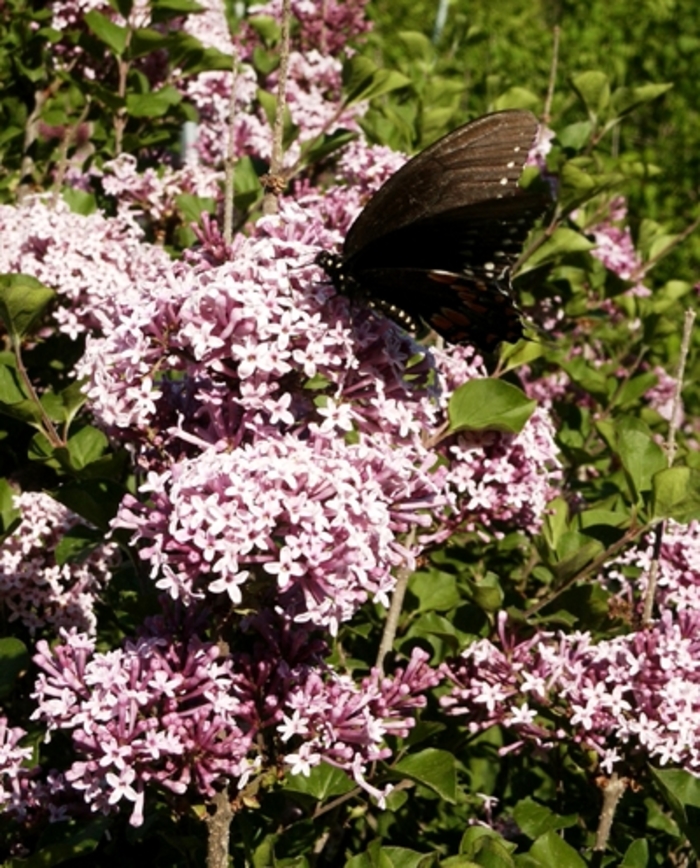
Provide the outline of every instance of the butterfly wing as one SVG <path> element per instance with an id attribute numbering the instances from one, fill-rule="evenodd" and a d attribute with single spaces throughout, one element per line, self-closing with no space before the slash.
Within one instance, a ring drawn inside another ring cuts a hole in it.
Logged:
<path id="1" fill-rule="evenodd" d="M 514 343 L 524 335 L 519 311 L 511 295 L 508 276 L 495 277 L 467 276 L 451 272 L 402 268 L 367 273 L 368 282 L 381 287 L 381 294 L 375 294 L 369 299 L 370 306 L 386 314 L 410 332 L 418 331 L 421 320 L 449 342 L 455 344 L 470 343 L 490 353 L 503 341 Z"/>
<path id="2" fill-rule="evenodd" d="M 537 120 L 531 113 L 523 111 L 505 111 L 484 116 L 449 133 L 409 161 L 390 178 L 370 200 L 349 230 L 343 248 L 343 258 L 349 267 L 354 256 L 370 245 L 375 245 L 385 236 L 424 221 L 451 222 L 474 212 L 474 206 L 479 203 L 516 198 L 524 194 L 517 184 L 530 147 L 537 132 Z"/>
<path id="3" fill-rule="evenodd" d="M 503 340 L 514 341 L 523 335 L 519 313 L 511 294 L 510 273 L 532 224 L 547 206 L 544 197 L 524 192 L 517 183 L 537 128 L 537 120 L 529 112 L 509 111 L 488 115 L 455 130 L 409 161 L 380 188 L 350 228 L 340 258 L 324 253 L 318 259 L 339 289 L 366 295 L 375 308 L 380 309 L 411 330 L 421 318 L 452 343 L 470 342 L 490 352 Z"/>

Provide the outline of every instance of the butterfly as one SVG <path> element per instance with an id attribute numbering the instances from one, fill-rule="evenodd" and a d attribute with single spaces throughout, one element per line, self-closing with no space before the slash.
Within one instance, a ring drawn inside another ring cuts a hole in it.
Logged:
<path id="1" fill-rule="evenodd" d="M 546 208 L 547 200 L 541 193 L 528 193 L 517 184 L 538 128 L 538 120 L 528 111 L 512 110 L 489 114 L 452 131 L 405 164 L 371 198 L 349 229 L 340 255 L 321 250 L 315 260 L 339 292 L 366 299 L 370 306 L 388 315 L 412 333 L 420 330 L 421 321 L 451 343 L 468 343 L 490 353 L 503 341 L 514 342 L 524 335 L 521 317 L 512 293 L 511 271 L 530 229 Z"/>

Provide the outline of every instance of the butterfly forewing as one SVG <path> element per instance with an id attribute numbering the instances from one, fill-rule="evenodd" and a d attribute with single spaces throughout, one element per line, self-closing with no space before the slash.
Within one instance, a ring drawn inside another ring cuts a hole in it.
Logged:
<path id="1" fill-rule="evenodd" d="M 452 343 L 468 342 L 490 352 L 503 340 L 514 341 L 523 335 L 520 315 L 510 291 L 510 271 L 535 220 L 547 207 L 541 195 L 524 192 L 517 183 L 538 127 L 535 117 L 526 111 L 508 111 L 485 116 L 450 133 L 407 163 L 380 188 L 350 228 L 340 258 L 323 252 L 317 259 L 339 290 L 364 294 L 374 307 L 385 312 L 407 328 L 421 319 Z"/>
<path id="2" fill-rule="evenodd" d="M 523 191 L 516 185 L 537 130 L 537 121 L 531 113 L 522 111 L 509 111 L 487 115 L 449 133 L 409 161 L 390 178 L 370 200 L 349 230 L 343 249 L 344 258 L 348 261 L 366 245 L 377 241 L 383 236 L 426 219 L 434 220 L 453 211 L 463 211 L 477 203 L 522 195 Z"/>

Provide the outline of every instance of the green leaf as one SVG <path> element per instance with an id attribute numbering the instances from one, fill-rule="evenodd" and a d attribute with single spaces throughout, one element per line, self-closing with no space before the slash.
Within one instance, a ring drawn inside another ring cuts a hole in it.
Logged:
<path id="1" fill-rule="evenodd" d="M 689 840 L 695 852 L 696 857 L 700 858 L 700 779 L 685 771 L 678 769 L 656 769 L 650 767 L 651 774 L 657 783 L 674 818 Z"/>
<path id="2" fill-rule="evenodd" d="M 508 433 L 519 433 L 523 428 L 536 408 L 536 401 L 528 399 L 518 387 L 499 379 L 484 378 L 471 380 L 456 389 L 449 401 L 448 412 L 450 422 L 449 433 L 465 430 L 479 431 L 492 430 Z"/>
<path id="3" fill-rule="evenodd" d="M 199 225 L 203 214 L 214 214 L 216 205 L 213 198 L 197 196 L 193 194 L 182 194 L 175 196 L 175 202 L 185 221 Z"/>
<path id="4" fill-rule="evenodd" d="M 587 120 L 571 124 L 558 131 L 557 138 L 562 147 L 576 151 L 582 150 L 589 140 L 593 131 L 593 125 L 591 121 Z"/>
<path id="5" fill-rule="evenodd" d="M 95 547 L 104 541 L 103 534 L 84 525 L 77 525 L 66 532 L 58 543 L 54 551 L 55 560 L 57 565 L 61 566 L 66 563 L 72 563 L 79 562 L 89 555 Z"/>
<path id="6" fill-rule="evenodd" d="M 126 98 L 126 105 L 128 113 L 133 117 L 144 118 L 153 118 L 163 116 L 174 106 L 180 103 L 182 99 L 182 95 L 174 86 L 166 85 L 158 91 L 141 94 L 128 94 Z"/>
<path id="7" fill-rule="evenodd" d="M 68 204 L 72 212 L 86 216 L 94 213 L 97 209 L 97 202 L 94 194 L 74 187 L 64 187 L 61 192 L 62 199 Z"/>
<path id="8" fill-rule="evenodd" d="M 594 120 L 608 108 L 610 101 L 610 85 L 608 77 L 605 73 L 599 71 L 591 70 L 571 76 L 571 82 L 575 90 L 583 102 L 590 116 Z"/>
<path id="9" fill-rule="evenodd" d="M 108 480 L 92 479 L 84 479 L 77 483 L 67 484 L 58 489 L 54 494 L 55 499 L 62 503 L 89 523 L 105 531 L 109 529 L 109 523 L 116 514 L 120 502 L 124 495 L 124 490 L 122 486 Z"/>
<path id="10" fill-rule="evenodd" d="M 562 536 L 568 531 L 569 511 L 569 507 L 567 501 L 562 497 L 558 497 L 549 503 L 545 511 L 541 534 L 552 552 L 558 549 Z"/>
<path id="11" fill-rule="evenodd" d="M 460 854 L 471 860 L 473 864 L 487 868 L 514 868 L 515 863 L 511 854 L 515 847 L 511 842 L 507 842 L 493 830 L 480 826 L 471 826 L 464 834 L 460 842 Z"/>
<path id="12" fill-rule="evenodd" d="M 616 422 L 617 446 L 619 455 L 634 492 L 638 500 L 642 492 L 650 491 L 652 487 L 652 477 L 659 471 L 666 467 L 667 461 L 664 451 L 655 441 L 652 433 L 643 421 L 635 417 L 629 416 L 619 417 Z"/>
<path id="13" fill-rule="evenodd" d="M 308 777 L 302 774 L 288 775 L 285 781 L 284 788 L 293 791 L 308 794 L 321 801 L 350 792 L 356 785 L 352 779 L 343 771 L 333 767 L 323 761 L 321 764 L 311 769 Z"/>
<path id="14" fill-rule="evenodd" d="M 399 775 L 410 779 L 430 789 L 443 799 L 452 804 L 456 803 L 456 775 L 455 758 L 451 753 L 433 748 L 428 748 L 419 753 L 408 755 L 395 764 L 391 769 L 392 776 Z"/>
<path id="15" fill-rule="evenodd" d="M 631 88 L 622 87 L 615 90 L 611 100 L 613 108 L 618 116 L 623 116 L 629 113 L 641 105 L 654 100 L 666 93 L 673 87 L 673 83 L 660 83 L 658 84 L 649 84 Z"/>
<path id="16" fill-rule="evenodd" d="M 392 70 L 381 69 L 369 59 L 360 55 L 355 55 L 346 62 L 343 69 L 343 82 L 346 95 L 346 104 L 348 105 L 373 98 L 410 85 L 412 81 L 402 74 Z"/>
<path id="17" fill-rule="evenodd" d="M 31 276 L 22 274 L 1 274 L 0 279 L 0 318 L 3 322 L 14 343 L 19 343 L 30 331 L 32 327 L 44 312 L 47 306 L 56 295 L 55 291 L 49 288 Z"/>
<path id="18" fill-rule="evenodd" d="M 193 0 L 150 0 L 152 13 L 157 20 L 164 20 L 161 16 L 165 13 L 170 18 L 188 14 L 196 14 L 204 12 L 204 7 Z"/>
<path id="19" fill-rule="evenodd" d="M 21 510 L 14 505 L 14 499 L 18 492 L 5 478 L 0 478 L 0 538 L 12 533 L 21 520 Z"/>
<path id="20" fill-rule="evenodd" d="M 513 812 L 513 816 L 521 831 L 528 837 L 534 840 L 547 832 L 577 825 L 578 819 L 575 814 L 564 816 L 559 815 L 528 797 L 517 803 Z"/>
<path id="21" fill-rule="evenodd" d="M 501 372 L 506 373 L 517 368 L 531 363 L 542 356 L 544 352 L 544 347 L 540 344 L 533 340 L 522 340 L 513 345 L 503 343 L 499 358 Z"/>
<path id="22" fill-rule="evenodd" d="M 601 403 L 606 403 L 608 397 L 615 384 L 614 380 L 609 380 L 604 371 L 599 370 L 582 358 L 578 357 L 570 361 L 561 362 L 561 366 L 575 384 L 579 386 Z"/>
<path id="23" fill-rule="evenodd" d="M 452 574 L 433 569 L 428 572 L 418 571 L 411 576 L 409 583 L 409 591 L 418 598 L 418 605 L 416 611 L 420 612 L 429 611 L 446 611 L 456 607 L 460 602 L 460 596 L 457 586 L 456 578 Z"/>
<path id="24" fill-rule="evenodd" d="M 546 263 L 557 261 L 563 256 L 569 253 L 576 253 L 589 251 L 595 247 L 595 243 L 590 241 L 577 231 L 564 227 L 559 227 L 554 232 L 543 244 L 528 257 L 520 274 L 526 273 Z"/>
<path id="25" fill-rule="evenodd" d="M 398 40 L 406 50 L 406 56 L 412 60 L 419 60 L 431 65 L 435 60 L 435 48 L 432 42 L 424 33 L 416 31 L 402 31 L 397 34 Z"/>
<path id="26" fill-rule="evenodd" d="M 12 695 L 17 679 L 29 668 L 31 660 L 29 652 L 25 644 L 17 638 L 11 637 L 0 638 L 0 700 L 5 699 Z"/>
<path id="27" fill-rule="evenodd" d="M 519 86 L 515 86 L 510 88 L 496 99 L 494 106 L 496 110 L 520 109 L 537 110 L 541 104 L 540 97 L 528 89 Z"/>
<path id="28" fill-rule="evenodd" d="M 603 549 L 602 543 L 586 535 L 572 531 L 568 531 L 561 536 L 557 550 L 558 562 L 549 565 L 560 583 L 572 578 L 592 561 Z"/>
<path id="29" fill-rule="evenodd" d="M 675 467 L 658 472 L 652 479 L 652 514 L 654 518 L 671 518 L 680 523 L 685 524 L 693 520 L 700 520 L 700 470 L 688 467 Z"/>
<path id="30" fill-rule="evenodd" d="M 121 56 L 126 48 L 128 32 L 127 28 L 118 25 L 105 16 L 95 10 L 91 10 L 86 13 L 83 18 L 84 22 L 98 39 L 109 47 L 112 52 L 117 56 Z"/>
<path id="31" fill-rule="evenodd" d="M 109 445 L 109 441 L 103 432 L 96 428 L 86 425 L 69 438 L 67 447 L 70 458 L 71 467 L 79 471 L 102 457 Z"/>
<path id="32" fill-rule="evenodd" d="M 528 854 L 539 862 L 542 868 L 551 868 L 555 866 L 559 868 L 586 868 L 586 864 L 573 847 L 569 845 L 554 831 L 549 831 L 536 840 Z"/>
<path id="33" fill-rule="evenodd" d="M 364 853 L 357 854 L 343 863 L 344 868 L 438 868 L 439 862 L 436 854 L 422 854 L 406 848 L 396 847 L 382 847 L 379 840 L 374 840 Z"/>
<path id="34" fill-rule="evenodd" d="M 649 861 L 649 845 L 647 839 L 641 838 L 632 842 L 625 852 L 623 859 L 618 868 L 647 868 Z"/>
<path id="35" fill-rule="evenodd" d="M 469 580 L 468 582 L 471 599 L 477 605 L 484 611 L 489 613 L 494 614 L 502 608 L 505 595 L 500 580 L 498 576 L 491 572 L 487 572 L 486 575 L 478 580 Z"/>

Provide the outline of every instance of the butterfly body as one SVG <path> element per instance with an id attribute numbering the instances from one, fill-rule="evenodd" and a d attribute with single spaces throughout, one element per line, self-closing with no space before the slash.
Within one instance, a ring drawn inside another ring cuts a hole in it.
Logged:
<path id="1" fill-rule="evenodd" d="M 544 209 L 543 196 L 526 193 L 517 183 L 538 127 L 535 117 L 526 111 L 507 111 L 488 115 L 453 131 L 408 162 L 383 185 L 364 208 L 348 232 L 341 255 L 320 252 L 316 260 L 339 291 L 366 298 L 372 305 L 415 332 L 421 320 L 452 343 L 469 343 L 490 352 L 503 340 L 513 342 L 522 336 L 522 325 L 510 286 L 510 271 L 532 226 Z"/>

